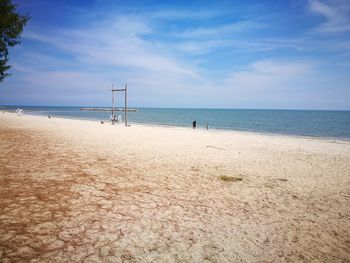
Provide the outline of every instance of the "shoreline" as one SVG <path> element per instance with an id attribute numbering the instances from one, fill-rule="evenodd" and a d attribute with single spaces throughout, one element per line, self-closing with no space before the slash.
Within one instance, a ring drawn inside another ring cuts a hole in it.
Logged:
<path id="1" fill-rule="evenodd" d="M 285 137 L 305 139 L 312 140 L 317 140 L 326 141 L 330 143 L 337 143 L 350 144 L 350 138 L 327 137 L 321 136 L 300 135 L 296 134 L 285 134 L 279 133 L 263 132 L 243 130 L 224 129 L 216 128 L 209 128 L 208 130 L 205 128 L 198 128 L 198 126 L 195 130 L 208 132 L 225 133 L 237 133 L 257 135 L 267 136 L 274 137 Z M 180 129 L 186 129 L 193 130 L 193 128 L 188 126 L 183 126 L 179 125 L 154 123 L 144 122 L 132 122 L 128 121 L 129 125 L 136 125 L 152 127 L 159 127 L 173 129 L 171 128 Z M 52 118 L 66 119 L 73 120 L 89 121 L 93 122 L 98 121 L 96 122 L 104 121 L 105 124 L 110 124 L 109 120 L 105 120 L 89 118 L 84 118 L 64 116 L 59 116 L 51 115 Z M 26 115 L 33 116 L 43 117 L 47 117 L 47 115 L 40 114 L 26 113 Z M 5 110 L 5 112 L 15 114 L 14 112 Z M 115 125 L 117 126 L 124 126 L 124 123 L 120 124 Z"/>

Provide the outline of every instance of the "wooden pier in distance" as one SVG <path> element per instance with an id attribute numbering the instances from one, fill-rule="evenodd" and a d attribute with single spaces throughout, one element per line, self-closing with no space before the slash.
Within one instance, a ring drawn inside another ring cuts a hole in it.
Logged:
<path id="1" fill-rule="evenodd" d="M 91 111 L 111 111 L 114 109 L 110 108 L 94 108 L 87 107 L 83 108 L 80 108 L 80 110 Z M 126 110 L 123 108 L 117 108 L 113 110 L 116 111 L 120 111 L 122 112 Z M 135 112 L 138 110 L 136 109 L 128 108 L 127 111 L 130 112 Z"/>

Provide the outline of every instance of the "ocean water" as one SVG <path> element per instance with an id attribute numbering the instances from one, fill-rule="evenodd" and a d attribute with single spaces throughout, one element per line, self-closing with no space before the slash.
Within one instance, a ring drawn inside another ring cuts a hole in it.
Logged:
<path id="1" fill-rule="evenodd" d="M 196 120 L 198 129 L 206 129 L 207 125 L 211 129 L 248 131 L 262 133 L 290 135 L 319 137 L 343 139 L 350 139 L 350 111 L 296 110 L 273 110 L 241 109 L 185 109 L 163 108 L 137 108 L 137 112 L 129 112 L 128 117 L 129 123 L 141 123 L 190 127 L 192 126 L 192 121 Z M 78 107 L 46 107 L 22 106 L 26 114 L 29 114 L 84 119 L 108 121 L 111 113 L 104 111 L 83 111 Z M 9 106 L 5 106 L 7 110 L 15 111 L 17 107 Z M 122 111 L 117 114 L 124 117 Z"/>

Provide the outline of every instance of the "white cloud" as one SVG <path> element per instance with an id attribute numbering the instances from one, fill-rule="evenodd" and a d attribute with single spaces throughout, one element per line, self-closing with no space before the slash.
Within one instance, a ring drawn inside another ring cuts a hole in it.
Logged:
<path id="1" fill-rule="evenodd" d="M 189 40 L 191 41 L 185 40 L 187 41 L 176 42 L 178 43 L 173 43 L 171 46 L 178 50 L 186 52 L 192 54 L 204 54 L 217 49 L 221 47 L 226 47 L 233 43 L 231 42 L 233 41 L 221 40 Z"/>
<path id="2" fill-rule="evenodd" d="M 303 82 L 303 89 L 308 81 L 308 77 L 312 77 L 314 66 L 308 62 L 288 61 L 262 60 L 253 63 L 246 69 L 233 72 L 226 81 L 227 85 L 232 92 L 242 94 L 248 94 L 261 95 L 268 94 L 268 92 L 278 92 L 285 91 L 289 89 L 297 89 L 300 87 L 300 83 Z"/>
<path id="3" fill-rule="evenodd" d="M 222 16 L 224 12 L 223 10 L 220 10 L 220 12 L 216 10 L 195 10 L 197 11 L 189 10 L 183 10 L 167 9 L 163 9 L 161 10 L 149 13 L 148 16 L 152 19 L 174 20 L 197 20 L 208 19 L 220 16 Z"/>
<path id="4" fill-rule="evenodd" d="M 349 106 L 347 99 L 349 95 L 348 89 L 345 83 L 348 83 L 349 77 L 342 73 L 336 74 L 327 70 L 320 62 L 300 60 L 279 60 L 273 59 L 269 60 L 260 60 L 250 64 L 247 68 L 232 72 L 220 86 L 219 98 L 216 99 L 228 107 L 261 108 L 280 108 L 303 109 L 347 109 Z"/>
<path id="5" fill-rule="evenodd" d="M 228 38 L 226 37 L 232 38 L 234 33 L 242 32 L 254 29 L 258 29 L 266 27 L 267 25 L 262 23 L 258 23 L 250 21 L 239 21 L 239 22 L 227 24 L 222 25 L 213 27 L 202 27 L 190 28 L 185 30 L 181 32 L 174 32 L 173 35 L 177 37 L 188 38 L 190 39 L 195 38 L 210 38 L 210 39 L 219 37 L 220 38 Z"/>
<path id="6" fill-rule="evenodd" d="M 327 20 L 317 28 L 317 31 L 322 32 L 343 32 L 350 31 L 350 1 L 346 0 L 323 1 L 317 0 L 310 0 L 309 3 L 310 10 L 315 13 L 321 15 Z"/>
<path id="7" fill-rule="evenodd" d="M 152 32 L 152 30 L 143 19 L 135 17 L 119 17 L 119 18 L 108 21 L 86 28 L 78 30 L 61 30 L 57 29 L 49 34 L 42 34 L 30 32 L 23 37 L 48 43 L 73 54 L 83 62 L 91 65 L 110 66 L 116 66 L 142 69 L 157 72 L 161 74 L 166 73 L 176 74 L 182 76 L 197 78 L 199 77 L 196 69 L 172 56 L 166 49 L 161 49 L 155 44 L 150 41 L 144 40 L 141 36 Z"/>
<path id="8" fill-rule="evenodd" d="M 25 81 L 32 84 L 36 87 L 41 87 L 47 89 L 47 93 L 50 93 L 50 90 L 53 89 L 61 90 L 62 92 L 69 91 L 88 93 L 89 92 L 101 92 L 109 90 L 110 86 L 113 81 L 109 75 L 105 74 L 98 74 L 89 72 L 79 71 L 45 71 L 41 72 L 35 72 L 35 74 L 27 74 L 24 78 Z"/>

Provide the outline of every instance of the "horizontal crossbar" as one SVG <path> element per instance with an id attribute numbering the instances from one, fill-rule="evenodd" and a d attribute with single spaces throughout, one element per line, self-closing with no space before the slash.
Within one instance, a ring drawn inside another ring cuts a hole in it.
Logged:
<path id="1" fill-rule="evenodd" d="M 112 89 L 112 91 L 126 91 L 126 89 Z"/>

